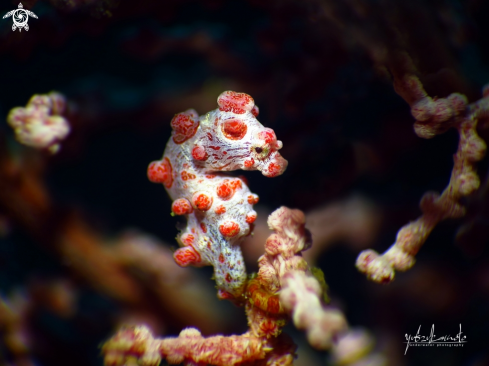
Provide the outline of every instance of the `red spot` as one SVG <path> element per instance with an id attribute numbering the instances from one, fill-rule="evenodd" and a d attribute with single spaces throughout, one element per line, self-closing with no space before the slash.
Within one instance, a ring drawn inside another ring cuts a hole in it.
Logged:
<path id="1" fill-rule="evenodd" d="M 275 133 L 272 129 L 268 128 L 264 128 L 264 130 L 263 130 L 258 133 L 258 138 L 265 141 L 265 143 L 269 144 L 273 146 L 275 145 L 276 141 L 276 137 Z"/>
<path id="2" fill-rule="evenodd" d="M 224 255 L 221 253 L 219 256 L 219 261 L 220 263 L 224 263 L 225 259 L 224 260 Z"/>
<path id="3" fill-rule="evenodd" d="M 253 224 L 255 221 L 257 217 L 257 216 L 256 212 L 253 211 L 249 213 L 246 216 L 246 222 L 249 224 Z"/>
<path id="4" fill-rule="evenodd" d="M 221 128 L 223 133 L 225 137 L 231 140 L 241 140 L 246 134 L 247 130 L 247 126 L 245 122 L 239 119 L 233 119 L 235 118 L 224 121 Z"/>
<path id="5" fill-rule="evenodd" d="M 217 101 L 219 106 L 219 110 L 228 112 L 230 111 L 237 114 L 242 114 L 253 109 L 254 101 L 252 97 L 247 94 L 243 93 L 239 93 L 232 91 L 226 91 L 220 94 Z"/>
<path id="6" fill-rule="evenodd" d="M 255 163 L 254 159 L 252 158 L 249 159 L 244 161 L 244 167 L 249 169 L 253 167 Z"/>
<path id="7" fill-rule="evenodd" d="M 192 152 L 192 156 L 195 160 L 204 161 L 208 158 L 208 155 L 203 147 L 199 145 L 197 145 L 193 148 Z"/>
<path id="8" fill-rule="evenodd" d="M 211 142 L 213 139 L 213 138 L 212 134 L 208 132 L 207 135 L 208 138 Z"/>
<path id="9" fill-rule="evenodd" d="M 176 114 L 173 118 L 171 122 L 171 126 L 173 130 L 172 136 L 173 140 L 176 144 L 181 144 L 189 139 L 194 136 L 199 126 L 198 116 L 196 112 L 190 109 L 184 112 Z"/>
<path id="10" fill-rule="evenodd" d="M 148 177 L 151 182 L 159 183 L 163 183 L 168 189 L 172 186 L 173 180 L 172 171 L 172 167 L 169 159 L 166 156 L 163 160 L 157 161 L 153 161 L 148 167 L 147 173 Z"/>
<path id="11" fill-rule="evenodd" d="M 185 234 L 183 234 L 180 238 L 181 242 L 186 246 L 192 246 L 194 243 L 195 238 L 194 235 L 187 233 Z"/>
<path id="12" fill-rule="evenodd" d="M 217 176 L 213 174 L 209 174 L 204 176 L 208 179 L 212 179 L 216 177 Z"/>
<path id="13" fill-rule="evenodd" d="M 212 205 L 213 201 L 212 197 L 204 193 L 202 193 L 198 192 L 194 194 L 192 198 L 193 204 L 195 208 L 202 211 L 206 211 L 210 209 Z"/>
<path id="14" fill-rule="evenodd" d="M 205 224 L 204 223 L 200 223 L 200 226 L 203 232 L 206 233 L 207 233 L 207 228 Z"/>
<path id="15" fill-rule="evenodd" d="M 235 191 L 242 188 L 242 183 L 240 179 L 235 179 L 230 182 L 230 184 L 233 190 Z"/>
<path id="16" fill-rule="evenodd" d="M 272 162 L 268 166 L 268 172 L 267 177 L 274 177 L 281 174 L 282 168 L 279 164 L 276 164 Z"/>
<path id="17" fill-rule="evenodd" d="M 223 200 L 229 200 L 234 194 L 234 188 L 232 183 L 227 179 L 226 179 L 216 188 L 216 192 L 218 196 L 219 197 Z"/>
<path id="18" fill-rule="evenodd" d="M 218 146 L 209 146 L 209 148 L 210 148 L 217 151 L 218 150 L 220 150 L 220 147 Z"/>
<path id="19" fill-rule="evenodd" d="M 232 282 L 232 278 L 230 274 L 228 272 L 225 277 L 225 279 L 228 283 Z"/>
<path id="20" fill-rule="evenodd" d="M 259 109 L 256 105 L 252 108 L 251 113 L 256 117 L 257 117 L 259 113 Z"/>
<path id="21" fill-rule="evenodd" d="M 248 203 L 254 205 L 252 204 L 257 204 L 259 202 L 259 198 L 256 194 L 252 194 L 248 196 Z"/>
<path id="22" fill-rule="evenodd" d="M 201 259 L 199 253 L 195 251 L 196 250 L 192 247 L 183 247 L 185 248 L 180 248 L 174 252 L 173 256 L 174 256 L 175 261 L 179 266 L 184 267 L 185 267 L 192 264 L 197 264 L 201 262 Z"/>
<path id="23" fill-rule="evenodd" d="M 216 207 L 215 212 L 217 214 L 224 214 L 226 212 L 226 208 L 222 205 L 220 205 Z"/>
<path id="24" fill-rule="evenodd" d="M 188 200 L 184 198 L 182 198 L 175 200 L 172 204 L 172 210 L 175 215 L 184 215 L 189 214 L 193 212 L 193 208 Z"/>
<path id="25" fill-rule="evenodd" d="M 233 221 L 227 221 L 225 222 L 219 226 L 219 230 L 220 232 L 224 237 L 231 238 L 239 234 L 240 229 L 239 224 Z"/>

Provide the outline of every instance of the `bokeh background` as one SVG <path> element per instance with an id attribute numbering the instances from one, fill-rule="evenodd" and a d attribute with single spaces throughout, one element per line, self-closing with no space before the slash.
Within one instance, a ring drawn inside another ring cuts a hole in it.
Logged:
<path id="1" fill-rule="evenodd" d="M 390 365 L 489 365 L 489 261 L 488 158 L 477 164 L 482 188 L 464 201 L 468 208 L 467 217 L 440 223 L 419 253 L 415 267 L 385 287 L 369 282 L 353 267 L 357 254 L 368 246 L 382 252 L 392 244 L 399 228 L 420 215 L 418 203 L 425 190 L 442 191 L 448 183 L 459 136 L 452 130 L 429 141 L 416 137 L 408 105 L 393 90 L 388 64 L 393 53 L 406 52 L 412 59 L 429 95 L 443 97 L 453 92 L 464 93 L 472 103 L 481 97 L 481 87 L 489 81 L 489 2 L 481 0 L 346 0 L 260 1 L 208 0 L 196 1 L 26 0 L 21 3 L 39 17 L 29 20 L 30 31 L 11 31 L 12 19 L 0 20 L 0 232 L 0 365 L 101 365 L 100 346 L 122 323 L 148 323 L 158 335 L 176 335 L 183 327 L 196 326 L 206 335 L 240 333 L 247 329 L 243 310 L 216 298 L 211 269 L 178 269 L 171 260 L 171 247 L 175 248 L 178 220 L 170 216 L 170 201 L 163 188 L 146 180 L 147 163 L 160 158 L 171 132 L 169 122 L 174 114 L 193 107 L 201 114 L 216 108 L 216 98 L 224 89 L 249 93 L 260 108 L 259 121 L 273 129 L 284 144 L 282 155 L 290 162 L 285 174 L 269 180 L 257 172 L 245 172 L 251 189 L 260 196 L 258 231 L 244 248 L 250 271 L 256 269 L 256 259 L 263 251 L 266 215 L 281 205 L 305 210 L 316 244 L 307 258 L 324 271 L 333 304 L 343 309 L 351 325 L 367 328 L 376 339 L 376 350 L 384 354 Z M 18 145 L 5 120 L 10 108 L 25 105 L 32 95 L 56 90 L 66 95 L 72 132 L 55 156 Z M 426 334 L 433 323 L 437 334 L 456 334 L 460 323 L 468 342 L 463 348 L 412 348 L 404 355 L 404 334 L 415 334 L 420 324 Z M 312 350 L 301 333 L 287 327 L 299 345 L 297 365 L 327 365 L 329 354 Z M 17 1 L 0 1 L 0 15 L 18 7 Z M 488 142 L 489 132 L 481 126 L 479 133 Z"/>

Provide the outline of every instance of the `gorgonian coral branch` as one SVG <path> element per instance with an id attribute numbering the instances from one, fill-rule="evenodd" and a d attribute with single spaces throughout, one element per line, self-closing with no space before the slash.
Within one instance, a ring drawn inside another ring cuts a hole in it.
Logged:
<path id="1" fill-rule="evenodd" d="M 66 102 L 64 97 L 61 94 L 54 92 L 44 95 L 33 95 L 25 107 L 17 107 L 12 109 L 7 118 L 8 123 L 14 130 L 18 141 L 25 145 L 40 149 L 47 148 L 50 152 L 54 153 L 58 151 L 60 147 L 59 142 L 65 138 L 71 130 L 67 120 L 62 115 L 65 109 Z"/>
<path id="2" fill-rule="evenodd" d="M 219 108 L 200 117 L 193 109 L 177 114 L 170 122 L 173 130 L 172 137 L 168 142 L 162 159 L 151 163 L 148 168 L 148 176 L 151 181 L 163 184 L 173 201 L 172 208 L 173 214 L 187 216 L 187 226 L 177 238 L 181 246 L 174 254 L 175 261 L 182 266 L 192 265 L 196 266 L 213 265 L 215 272 L 215 278 L 221 298 L 226 298 L 230 295 L 236 297 L 242 294 L 246 278 L 246 272 L 241 250 L 239 246 L 245 236 L 251 234 L 253 223 L 257 216 L 252 206 L 258 202 L 258 196 L 252 193 L 243 179 L 226 175 L 221 172 L 240 169 L 261 171 L 266 177 L 274 177 L 281 174 L 287 166 L 287 161 L 277 152 L 282 146 L 282 142 L 277 140 L 273 130 L 262 126 L 257 119 L 258 109 L 250 95 L 228 91 L 222 93 L 217 100 Z"/>
<path id="3" fill-rule="evenodd" d="M 305 228 L 305 215 L 299 210 L 292 210 L 285 207 L 281 207 L 270 215 L 268 222 L 270 228 L 276 232 L 268 238 L 265 247 L 266 254 L 259 259 L 259 270 L 257 278 L 262 288 L 266 288 L 271 293 L 278 293 L 280 298 L 277 302 L 280 306 L 279 310 L 291 315 L 295 325 L 300 329 L 306 329 L 309 343 L 319 349 L 326 349 L 330 347 L 333 336 L 346 327 L 346 321 L 341 312 L 335 309 L 324 307 L 321 302 L 324 290 L 318 281 L 312 274 L 307 263 L 302 257 L 301 253 L 312 245 L 310 234 Z M 270 311 L 270 301 L 267 299 L 267 310 Z"/>
<path id="4" fill-rule="evenodd" d="M 465 96 L 457 93 L 450 94 L 447 98 L 432 98 L 428 96 L 417 76 L 409 73 L 398 75 L 394 73 L 394 85 L 396 92 L 406 100 L 411 107 L 411 112 L 416 121 L 414 128 L 417 135 L 423 138 L 431 138 L 453 127 L 457 129 L 460 137 L 457 151 L 454 156 L 454 165 L 449 183 L 441 195 L 434 192 L 427 192 L 421 200 L 420 207 L 423 213 L 417 220 L 406 225 L 398 232 L 396 242 L 385 252 L 381 255 L 372 250 L 363 251 L 359 256 L 356 263 L 358 269 L 367 275 L 369 279 L 382 283 L 388 283 L 394 279 L 395 270 L 405 271 L 413 266 L 415 262 L 415 256 L 435 226 L 444 219 L 462 217 L 465 213 L 465 209 L 459 202 L 460 198 L 468 195 L 478 189 L 480 182 L 474 164 L 485 156 L 486 144 L 478 135 L 476 130 L 479 119 L 486 119 L 489 112 L 489 89 L 485 87 L 483 98 L 479 101 L 469 105 Z"/>
<path id="5" fill-rule="evenodd" d="M 222 366 L 252 361 L 263 358 L 265 354 L 263 343 L 260 339 L 246 335 L 240 336 L 216 336 L 204 338 L 196 328 L 188 328 L 183 330 L 178 337 L 160 339 L 154 337 L 147 327 L 143 326 L 125 328 L 120 331 L 103 346 L 103 351 L 105 355 L 105 366 L 123 366 L 130 357 L 136 358 L 139 365 L 144 366 L 158 366 L 164 357 L 169 364 L 191 363 L 206 364 Z"/>
<path id="6" fill-rule="evenodd" d="M 214 365 L 283 366 L 292 365 L 296 347 L 290 339 L 280 332 L 290 315 L 297 326 L 306 330 L 311 344 L 317 348 L 324 349 L 330 347 L 333 336 L 346 328 L 346 322 L 342 314 L 334 309 L 329 309 L 321 305 L 324 289 L 310 272 L 307 264 L 301 255 L 302 251 L 310 247 L 311 243 L 310 235 L 304 226 L 305 218 L 301 211 L 282 207 L 270 215 L 268 223 L 275 232 L 268 239 L 265 246 L 265 253 L 259 260 L 259 273 L 248 281 L 242 300 L 246 301 L 246 312 L 248 319 L 249 331 L 242 335 L 203 337 L 197 329 L 189 328 L 182 331 L 178 337 L 155 339 L 147 327 L 143 326 L 122 329 L 103 346 L 106 366 L 123 366 L 131 357 L 141 366 L 157 366 L 164 357 L 169 364 L 182 363 L 189 365 L 210 364 Z"/>

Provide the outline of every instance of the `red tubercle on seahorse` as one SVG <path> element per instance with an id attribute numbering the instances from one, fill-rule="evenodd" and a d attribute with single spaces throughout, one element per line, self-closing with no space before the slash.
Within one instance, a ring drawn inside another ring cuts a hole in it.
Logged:
<path id="1" fill-rule="evenodd" d="M 253 224 L 255 221 L 257 217 L 257 213 L 254 211 L 250 211 L 246 216 L 246 222 L 249 224 Z"/>
<path id="2" fill-rule="evenodd" d="M 228 200 L 232 198 L 236 191 L 237 190 L 242 188 L 243 186 L 241 179 L 233 179 L 235 180 L 224 179 L 223 183 L 222 183 L 216 188 L 216 192 L 219 197 L 223 200 Z"/>
<path id="3" fill-rule="evenodd" d="M 210 209 L 212 205 L 213 201 L 212 197 L 205 193 L 200 192 L 196 192 L 193 196 L 192 198 L 192 202 L 195 208 L 202 211 L 206 211 Z"/>
<path id="4" fill-rule="evenodd" d="M 227 200 L 231 198 L 234 194 L 234 190 L 228 179 L 225 179 L 216 189 L 217 196 L 223 200 Z"/>
<path id="5" fill-rule="evenodd" d="M 250 194 L 247 198 L 249 204 L 253 205 L 258 203 L 259 201 L 259 197 L 255 194 Z"/>
<path id="6" fill-rule="evenodd" d="M 193 148 L 192 153 L 192 157 L 197 160 L 200 161 L 204 161 L 208 158 L 208 154 L 207 153 L 205 150 L 205 148 L 199 145 L 197 145 Z"/>
<path id="7" fill-rule="evenodd" d="M 219 226 L 219 230 L 220 232 L 224 237 L 231 238 L 239 234 L 240 228 L 239 224 L 234 221 L 230 220 L 225 222 Z"/>
<path id="8" fill-rule="evenodd" d="M 193 247 L 190 246 L 186 247 L 180 248 L 175 251 L 173 255 L 176 263 L 181 267 L 185 267 L 189 265 L 196 265 L 200 263 L 201 262 L 201 258 L 199 254 Z"/>
<path id="9" fill-rule="evenodd" d="M 255 162 L 253 158 L 248 158 L 250 159 L 246 160 L 245 159 L 244 166 L 246 169 L 250 169 L 254 167 Z"/>
<path id="10" fill-rule="evenodd" d="M 173 182 L 172 171 L 172 166 L 169 159 L 166 157 L 159 161 L 154 161 L 150 163 L 147 170 L 147 174 L 150 181 L 156 183 L 163 183 L 166 188 L 171 188 Z"/>
<path id="11" fill-rule="evenodd" d="M 242 114 L 248 111 L 252 112 L 254 105 L 254 101 L 252 97 L 247 94 L 243 93 L 239 93 L 232 91 L 224 91 L 218 98 L 219 111 L 231 112 L 230 111 L 236 114 Z"/>
<path id="12" fill-rule="evenodd" d="M 246 134 L 247 130 L 247 126 L 245 122 L 239 119 L 236 119 L 232 118 L 234 119 L 225 120 L 222 125 L 222 131 L 225 136 L 229 139 L 234 140 L 241 140 Z"/>
<path id="13" fill-rule="evenodd" d="M 176 215 L 185 215 L 189 214 L 193 212 L 193 210 L 192 206 L 188 200 L 184 198 L 182 198 L 175 200 L 172 204 L 172 212 Z"/>
<path id="14" fill-rule="evenodd" d="M 199 125 L 199 118 L 197 113 L 192 109 L 186 111 L 175 115 L 171 122 L 171 126 L 173 130 L 173 134 L 172 139 L 177 144 L 181 144 L 183 143 L 195 135 Z"/>
<path id="15" fill-rule="evenodd" d="M 270 177 L 275 177 L 281 174 L 282 172 L 282 167 L 275 163 L 271 163 L 268 165 L 267 172 L 268 172 L 267 176 Z"/>

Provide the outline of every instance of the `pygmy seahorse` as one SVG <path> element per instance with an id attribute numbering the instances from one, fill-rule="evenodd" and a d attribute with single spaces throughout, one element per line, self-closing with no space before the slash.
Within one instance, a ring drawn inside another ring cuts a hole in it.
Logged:
<path id="1" fill-rule="evenodd" d="M 246 271 L 239 243 L 252 232 L 252 227 L 257 215 L 252 206 L 258 202 L 258 196 L 252 193 L 243 179 L 227 175 L 221 172 L 240 169 L 247 170 L 258 170 L 268 177 L 275 177 L 283 173 L 287 166 L 287 162 L 278 151 L 282 146 L 282 142 L 277 140 L 273 130 L 265 127 L 257 120 L 258 110 L 252 97 L 244 93 L 225 91 L 218 98 L 218 109 L 199 117 L 196 111 L 192 109 L 176 114 L 171 122 L 172 136 L 167 144 L 162 159 L 151 163 L 148 168 L 148 176 L 150 181 L 163 184 L 172 200 L 172 212 L 176 215 L 187 215 L 187 225 L 176 239 L 182 247 L 175 251 L 174 258 L 177 264 L 184 266 L 192 265 L 196 266 L 213 265 L 220 298 L 237 297 L 242 293 L 246 277 Z"/>

